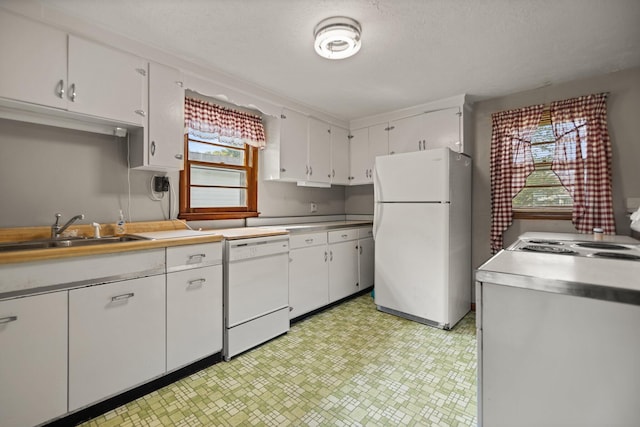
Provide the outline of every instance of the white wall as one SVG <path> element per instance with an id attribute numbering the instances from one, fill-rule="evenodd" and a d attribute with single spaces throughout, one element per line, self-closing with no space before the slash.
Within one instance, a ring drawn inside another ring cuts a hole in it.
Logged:
<path id="1" fill-rule="evenodd" d="M 97 222 L 104 223 L 116 222 L 121 208 L 136 221 L 168 219 L 169 194 L 160 203 L 150 199 L 150 182 L 154 172 L 133 171 L 128 175 L 126 139 L 109 136 L 0 119 L 0 227 L 8 227 L 50 225 L 55 221 L 54 214 L 60 211 L 63 220 L 80 213 L 86 214 L 83 223 Z M 171 182 L 177 187 L 177 173 L 169 175 Z M 129 206 L 128 176 L 131 183 L 131 201 Z"/>

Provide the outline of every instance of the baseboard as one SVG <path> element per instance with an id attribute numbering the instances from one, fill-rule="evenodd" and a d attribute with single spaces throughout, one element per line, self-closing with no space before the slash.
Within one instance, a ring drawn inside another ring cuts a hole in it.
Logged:
<path id="1" fill-rule="evenodd" d="M 290 320 L 290 324 L 292 325 L 309 317 L 329 309 L 344 302 L 355 298 L 370 292 L 373 290 L 373 286 L 364 289 L 359 291 L 342 299 L 333 302 L 314 310 L 299 316 Z"/>
<path id="2" fill-rule="evenodd" d="M 170 373 L 105 400 L 96 403 L 90 406 L 43 425 L 49 427 L 64 427 L 75 426 L 94 418 L 168 385 L 192 374 L 222 361 L 222 357 L 221 353 L 216 353 Z"/>
<path id="3" fill-rule="evenodd" d="M 476 303 L 471 303 L 471 311 L 475 312 L 476 310 Z"/>

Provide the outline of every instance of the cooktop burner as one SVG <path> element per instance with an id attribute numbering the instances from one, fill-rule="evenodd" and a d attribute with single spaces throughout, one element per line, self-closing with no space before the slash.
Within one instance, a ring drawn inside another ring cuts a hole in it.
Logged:
<path id="1" fill-rule="evenodd" d="M 594 249 L 613 250 L 629 250 L 629 248 L 625 246 L 618 245 L 609 243 L 589 242 L 582 242 L 580 243 L 576 243 L 575 246 Z"/>
<path id="2" fill-rule="evenodd" d="M 556 254 L 573 255 L 577 255 L 578 252 L 568 249 L 554 246 L 532 245 L 527 245 L 520 248 L 522 250 L 537 252 L 551 253 Z"/>
<path id="3" fill-rule="evenodd" d="M 636 260 L 640 261 L 640 256 L 625 253 L 607 252 L 596 252 L 591 255 L 591 256 L 595 257 L 610 258 L 617 259 L 632 260 Z"/>
<path id="4" fill-rule="evenodd" d="M 559 241 L 550 240 L 536 239 L 528 239 L 527 242 L 535 244 L 539 244 L 558 245 L 563 245 L 563 243 Z"/>

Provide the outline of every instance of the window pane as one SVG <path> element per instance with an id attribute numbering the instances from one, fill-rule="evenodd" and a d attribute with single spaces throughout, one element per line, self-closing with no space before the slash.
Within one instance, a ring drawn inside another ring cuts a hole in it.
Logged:
<path id="1" fill-rule="evenodd" d="M 513 208 L 531 208 L 554 207 L 572 207 L 572 200 L 569 194 L 564 187 L 529 187 L 522 190 L 515 196 L 512 202 Z"/>
<path id="2" fill-rule="evenodd" d="M 562 185 L 557 175 L 550 169 L 545 170 L 536 170 L 531 173 L 527 178 L 526 182 L 526 186 L 547 186 Z"/>
<path id="3" fill-rule="evenodd" d="M 190 170 L 191 172 L 190 181 L 191 185 L 231 186 L 236 187 L 246 187 L 246 172 L 243 170 L 236 170 L 192 165 Z"/>
<path id="4" fill-rule="evenodd" d="M 546 162 L 551 163 L 554 157 L 555 143 L 551 142 L 546 144 L 537 144 L 531 146 L 532 156 L 535 163 L 542 162 Z"/>
<path id="5" fill-rule="evenodd" d="M 219 146 L 197 142 L 189 140 L 189 160 L 228 164 L 241 166 L 245 164 L 245 151 L 243 150 Z"/>
<path id="6" fill-rule="evenodd" d="M 246 207 L 246 189 L 222 188 L 213 188 L 191 187 L 191 193 L 190 208 L 203 208 L 234 207 Z"/>
<path id="7" fill-rule="evenodd" d="M 544 125 L 538 126 L 537 130 L 533 134 L 531 142 L 533 143 L 546 142 L 551 142 L 555 141 L 555 138 L 552 127 L 549 123 L 549 125 Z"/>

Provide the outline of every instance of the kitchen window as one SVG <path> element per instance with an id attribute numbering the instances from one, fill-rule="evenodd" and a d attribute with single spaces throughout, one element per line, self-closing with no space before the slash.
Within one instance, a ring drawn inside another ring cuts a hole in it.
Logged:
<path id="1" fill-rule="evenodd" d="M 594 227 L 602 228 L 605 234 L 615 234 L 615 223 L 613 213 L 611 171 L 612 150 L 607 127 L 606 92 L 553 102 L 548 105 L 534 105 L 522 108 L 494 113 L 492 119 L 491 157 L 490 162 L 492 221 L 491 230 L 491 249 L 494 254 L 502 248 L 502 234 L 511 224 L 513 218 L 528 219 L 569 219 L 579 233 L 591 233 Z"/>
<path id="2" fill-rule="evenodd" d="M 549 106 L 543 110 L 539 124 L 531 137 L 530 148 L 534 169 L 527 177 L 524 186 L 511 201 L 515 219 L 571 219 L 573 200 L 569 191 L 565 188 L 556 172 L 552 169 L 556 145 L 554 132 L 551 122 Z M 578 128 L 582 134 L 580 139 L 583 145 L 581 152 L 586 155 L 585 145 L 586 141 L 586 126 L 582 120 Z"/>
<path id="3" fill-rule="evenodd" d="M 180 176 L 180 218 L 190 220 L 235 219 L 257 216 L 257 186 L 258 146 L 264 146 L 265 138 L 261 117 L 224 107 L 201 100 L 187 97 L 185 101 L 185 112 L 186 134 L 184 138 L 185 150 L 185 166 Z"/>

